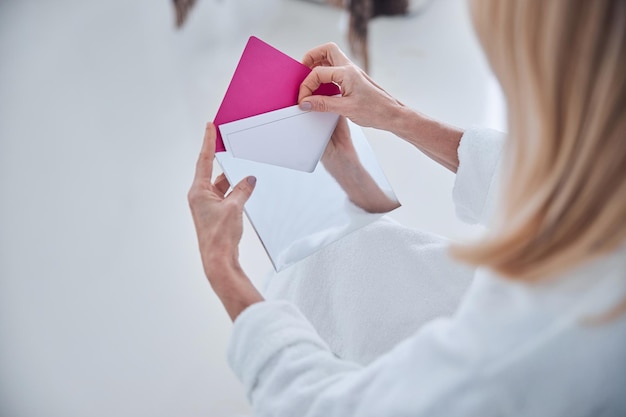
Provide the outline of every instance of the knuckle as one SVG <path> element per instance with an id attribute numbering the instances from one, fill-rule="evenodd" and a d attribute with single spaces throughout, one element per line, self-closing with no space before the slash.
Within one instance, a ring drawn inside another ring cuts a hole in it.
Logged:
<path id="1" fill-rule="evenodd" d="M 236 212 L 240 211 L 240 206 L 238 200 L 234 199 L 235 198 L 231 198 L 223 201 L 223 204 L 226 211 L 231 212 Z"/>
<path id="2" fill-rule="evenodd" d="M 310 77 L 312 78 L 317 82 L 321 82 L 321 74 L 324 70 L 325 72 L 326 67 L 319 66 L 314 68 L 308 78 Z"/>
<path id="3" fill-rule="evenodd" d="M 317 66 L 304 80 L 301 84 L 300 88 L 300 92 L 301 91 L 309 93 L 312 93 L 314 86 L 319 80 L 319 74 L 317 70 Z"/>
<path id="4" fill-rule="evenodd" d="M 353 64 L 345 66 L 345 70 L 346 74 L 351 77 L 355 77 L 361 75 L 361 70 L 355 65 Z"/>
<path id="5" fill-rule="evenodd" d="M 188 201 L 190 205 L 195 205 L 198 200 L 199 196 L 199 194 L 196 187 L 195 186 L 191 186 L 193 187 L 188 191 L 187 196 Z"/>
<path id="6" fill-rule="evenodd" d="M 248 192 L 250 188 L 249 186 L 245 184 L 245 179 L 244 182 L 240 182 L 237 186 L 236 188 L 241 192 L 245 193 L 249 193 Z"/>

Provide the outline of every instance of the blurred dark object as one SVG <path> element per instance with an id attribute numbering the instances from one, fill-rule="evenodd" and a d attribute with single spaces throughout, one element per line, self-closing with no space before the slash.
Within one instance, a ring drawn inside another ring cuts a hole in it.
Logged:
<path id="1" fill-rule="evenodd" d="M 355 61 L 360 64 L 365 71 L 369 72 L 370 63 L 368 45 L 368 31 L 369 21 L 378 16 L 407 15 L 411 9 L 415 9 L 415 5 L 425 3 L 425 0 L 306 0 L 313 3 L 327 4 L 339 8 L 346 9 L 349 13 L 349 24 L 348 39 L 351 52 Z M 190 10 L 194 7 L 196 0 L 172 0 L 175 9 L 176 19 L 176 27 L 181 28 L 184 24 L 189 14 Z"/>
<path id="2" fill-rule="evenodd" d="M 172 0 L 174 5 L 176 17 L 176 27 L 181 28 L 183 24 L 184 24 L 189 13 L 195 4 L 197 0 Z"/>
<path id="3" fill-rule="evenodd" d="M 349 24 L 348 39 L 351 52 L 353 59 L 362 66 L 365 71 L 369 72 L 370 63 L 368 45 L 368 31 L 369 21 L 378 16 L 385 16 L 404 15 L 408 14 L 411 7 L 410 0 L 306 0 L 315 3 L 325 3 L 337 7 L 345 9 L 349 12 Z"/>
<path id="4" fill-rule="evenodd" d="M 378 16 L 404 15 L 408 13 L 409 5 L 409 0 L 347 0 L 348 4 L 347 7 L 350 15 L 348 39 L 351 51 L 355 59 L 361 63 L 365 72 L 369 72 L 368 30 L 369 21 Z M 336 4 L 339 0 L 328 0 Z"/>

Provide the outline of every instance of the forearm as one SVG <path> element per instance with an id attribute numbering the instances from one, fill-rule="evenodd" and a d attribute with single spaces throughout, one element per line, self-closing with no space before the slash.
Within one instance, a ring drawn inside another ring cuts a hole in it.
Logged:
<path id="1" fill-rule="evenodd" d="M 457 171 L 459 163 L 458 154 L 458 149 L 463 130 L 439 122 L 404 106 L 399 106 L 393 111 L 393 115 L 389 120 L 389 124 L 387 130 L 417 147 L 421 151 L 432 159 L 453 172 Z"/>
<path id="2" fill-rule="evenodd" d="M 388 197 L 358 160 L 348 164 L 345 160 L 335 164 L 327 163 L 325 165 L 329 172 L 335 179 L 346 193 L 351 202 L 357 206 L 370 213 L 386 213 L 400 206 L 399 202 Z"/>

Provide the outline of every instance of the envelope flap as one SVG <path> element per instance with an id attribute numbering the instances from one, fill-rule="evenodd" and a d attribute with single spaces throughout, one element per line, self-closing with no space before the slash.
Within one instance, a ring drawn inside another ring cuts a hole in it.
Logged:
<path id="1" fill-rule="evenodd" d="M 235 157 L 307 172 L 313 172 L 322 155 L 339 119 L 336 113 L 301 111 L 297 105 L 220 125 L 219 130 L 223 138 L 227 150 Z"/>

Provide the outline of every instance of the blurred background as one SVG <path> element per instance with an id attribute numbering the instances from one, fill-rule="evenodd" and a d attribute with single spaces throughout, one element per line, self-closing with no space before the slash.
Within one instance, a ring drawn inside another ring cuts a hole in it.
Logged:
<path id="1" fill-rule="evenodd" d="M 198 0 L 180 31 L 175 29 L 174 8 L 169 0 L 50 1 L 0 0 L 0 417 L 157 416 L 244 416 L 250 412 L 241 386 L 227 366 L 225 355 L 231 324 L 204 278 L 186 198 L 206 122 L 214 117 L 248 37 L 255 35 L 297 59 L 317 44 L 334 41 L 347 51 L 348 14 L 342 9 L 300 0 Z M 474 35 L 465 0 L 414 1 L 408 15 L 376 18 L 368 23 L 369 68 L 373 79 L 410 107 L 460 127 L 479 125 L 505 129 L 503 100 Z M 366 134 L 403 206 L 390 215 L 405 225 L 463 240 L 479 232 L 455 219 L 451 196 L 454 176 L 391 134 L 366 129 Z M 246 223 L 241 249 L 242 266 L 259 286 L 272 267 L 251 227 Z"/>

